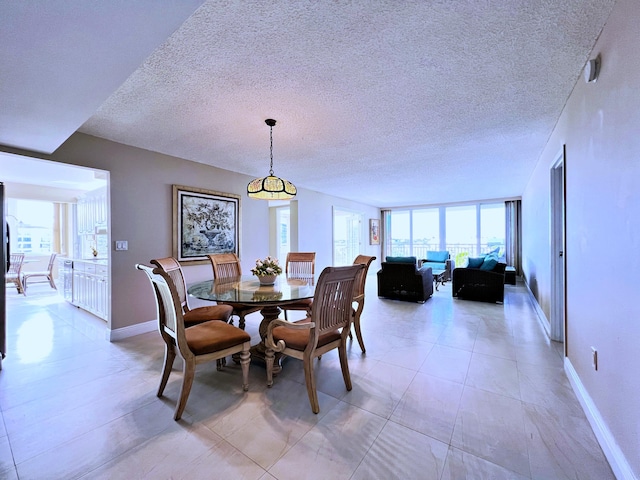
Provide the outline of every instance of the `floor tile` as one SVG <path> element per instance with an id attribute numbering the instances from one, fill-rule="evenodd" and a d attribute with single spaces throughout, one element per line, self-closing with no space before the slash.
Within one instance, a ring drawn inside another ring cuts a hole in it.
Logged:
<path id="1" fill-rule="evenodd" d="M 350 478 L 362 461 L 381 431 L 386 422 L 383 418 L 354 406 L 342 402 L 335 407 L 312 429 L 283 456 L 273 467 L 269 469 L 269 473 L 280 480 L 298 480 L 303 475 L 306 480 L 343 479 Z"/>
<path id="2" fill-rule="evenodd" d="M 177 358 L 163 397 L 156 397 L 165 349 L 157 331 L 109 343 L 105 322 L 64 301 L 53 291 L 8 296 L 7 354 L 0 377 L 0 479 L 227 478 L 274 480 L 293 478 L 385 478 L 610 479 L 613 475 L 563 370 L 563 344 L 549 341 L 523 286 L 507 287 L 504 305 L 451 299 L 451 284 L 445 284 L 424 304 L 378 299 L 374 274 L 367 284 L 367 302 L 362 316 L 366 353 L 362 353 L 356 340 L 348 340 L 347 352 L 353 390 L 345 389 L 337 353 L 332 350 L 314 363 L 320 407 L 317 416 L 310 409 L 301 361 L 287 359 L 272 388 L 267 388 L 264 364 L 251 363 L 248 393 L 241 389 L 241 369 L 229 358 L 222 372 L 212 363 L 199 365 L 182 421 L 172 421 L 181 386 L 182 363 Z M 259 340 L 260 313 L 248 315 L 246 328 L 255 343 Z"/>
<path id="3" fill-rule="evenodd" d="M 396 478 L 407 479 L 438 479 L 442 473 L 447 452 L 447 444 L 392 422 L 388 421 L 350 480 L 372 480 L 376 479 L 385 480 Z M 389 462 L 389 454 L 394 451 L 394 462 Z"/>

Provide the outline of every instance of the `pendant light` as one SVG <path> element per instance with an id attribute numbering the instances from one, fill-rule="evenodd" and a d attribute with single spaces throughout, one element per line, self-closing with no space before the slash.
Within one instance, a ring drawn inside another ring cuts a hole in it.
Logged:
<path id="1" fill-rule="evenodd" d="M 270 128 L 270 168 L 268 177 L 257 178 L 251 181 L 247 187 L 247 193 L 250 198 L 272 200 L 287 200 L 295 197 L 297 190 L 295 186 L 287 180 L 275 176 L 273 170 L 273 138 L 272 131 L 277 121 L 268 118 L 265 122 Z"/>

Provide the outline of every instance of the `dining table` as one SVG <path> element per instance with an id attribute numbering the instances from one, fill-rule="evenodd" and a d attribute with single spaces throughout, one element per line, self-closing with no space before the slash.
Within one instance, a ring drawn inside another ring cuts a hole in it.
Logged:
<path id="1" fill-rule="evenodd" d="M 313 298 L 317 279 L 314 275 L 282 275 L 278 275 L 273 285 L 262 285 L 257 277 L 247 275 L 202 281 L 189 285 L 186 291 L 189 295 L 202 300 L 213 301 L 217 303 L 239 304 L 249 306 L 259 306 L 262 319 L 259 326 L 260 342 L 251 347 L 251 360 L 259 360 L 265 363 L 265 339 L 269 323 L 280 316 L 281 306 L 305 299 Z M 281 371 L 280 354 L 276 351 L 274 363 L 274 375 Z"/>

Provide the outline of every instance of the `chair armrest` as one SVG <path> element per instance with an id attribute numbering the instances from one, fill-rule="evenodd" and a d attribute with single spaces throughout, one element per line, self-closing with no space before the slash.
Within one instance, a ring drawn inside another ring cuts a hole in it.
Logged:
<path id="1" fill-rule="evenodd" d="M 272 332 L 275 327 L 279 326 L 299 330 L 309 330 L 315 327 L 315 322 L 296 323 L 292 323 L 288 321 L 280 319 L 273 319 L 268 325 L 266 335 L 264 340 L 266 348 L 272 349 L 276 352 L 282 352 L 286 347 L 284 340 L 279 340 L 276 345 L 274 341 Z"/>

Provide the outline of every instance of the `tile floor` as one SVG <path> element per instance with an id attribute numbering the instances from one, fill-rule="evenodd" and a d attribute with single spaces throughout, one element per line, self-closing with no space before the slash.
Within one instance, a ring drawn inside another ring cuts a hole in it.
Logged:
<path id="1" fill-rule="evenodd" d="M 356 342 L 350 346 L 349 362 L 354 388 L 346 392 L 335 352 L 325 355 L 316 365 L 321 413 L 311 413 L 300 362 L 289 358 L 271 390 L 266 388 L 264 367 L 252 363 L 249 392 L 242 393 L 240 369 L 232 361 L 222 373 L 215 370 L 215 363 L 200 366 L 181 422 L 172 419 L 181 377 L 178 361 L 162 399 L 155 396 L 164 351 L 156 331 L 112 344 L 104 340 L 105 323 L 65 303 L 45 285 L 31 287 L 27 298 L 8 288 L 8 354 L 0 374 L 0 478 L 7 479 L 340 479 L 606 479 L 614 477 L 564 373 L 560 345 L 547 341 L 523 285 L 507 286 L 504 306 L 451 299 L 450 285 L 443 286 L 425 305 L 378 299 L 375 275 L 369 277 L 362 324 L 367 353 L 362 355 Z M 257 339 L 258 313 L 248 317 L 247 330 Z"/>

